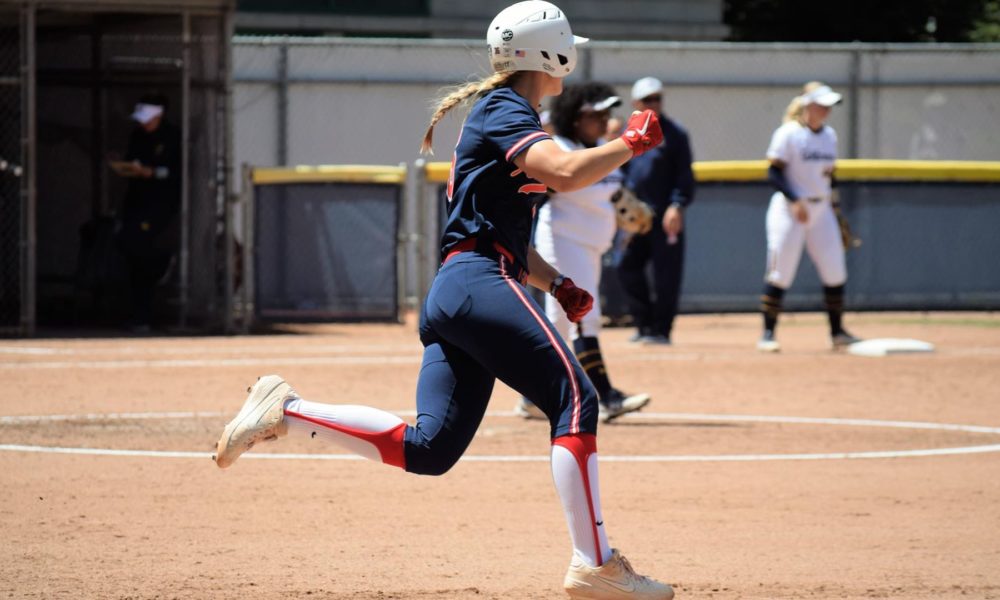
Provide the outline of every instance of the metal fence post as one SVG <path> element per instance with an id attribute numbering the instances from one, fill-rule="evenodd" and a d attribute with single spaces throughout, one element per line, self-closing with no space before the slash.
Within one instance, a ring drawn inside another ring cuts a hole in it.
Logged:
<path id="1" fill-rule="evenodd" d="M 34 336 L 36 324 L 36 294 L 37 234 L 36 223 L 37 201 L 36 144 L 37 140 L 36 117 L 36 7 L 34 3 L 27 3 L 21 11 L 22 53 L 21 61 L 22 99 L 22 181 L 21 282 L 21 328 L 24 336 Z"/>
<path id="2" fill-rule="evenodd" d="M 190 211 L 190 170 L 189 165 L 190 153 L 188 149 L 190 141 L 190 68 L 191 20 L 189 11 L 184 10 L 182 14 L 182 55 L 181 78 L 181 230 L 179 270 L 180 305 L 178 326 L 182 329 L 186 327 L 190 284 L 190 246 L 191 236 L 190 229 L 192 221 Z"/>
<path id="3" fill-rule="evenodd" d="M 426 160 L 418 157 L 414 162 L 414 201 L 416 213 L 416 234 L 417 238 L 415 246 L 416 250 L 416 281 L 415 290 L 416 300 L 415 304 L 418 311 L 429 288 L 428 275 L 428 252 L 426 247 L 431 236 L 429 229 L 427 193 Z"/>
<path id="4" fill-rule="evenodd" d="M 255 266 L 255 209 L 255 190 L 253 180 L 253 169 L 248 165 L 244 163 L 242 167 L 243 186 L 242 191 L 243 208 L 242 213 L 243 238 L 242 265 L 242 280 L 243 298 L 242 315 L 243 319 L 242 330 L 244 334 L 249 333 L 256 312 L 255 299 L 255 283 L 256 279 Z"/>
<path id="5" fill-rule="evenodd" d="M 279 47 L 277 109 L 278 127 L 277 138 L 277 164 L 283 166 L 288 164 L 289 156 L 288 138 L 289 124 L 288 104 L 289 96 L 289 46 L 287 40 L 282 40 Z"/>
<path id="6" fill-rule="evenodd" d="M 403 212 L 405 226 L 403 234 L 403 238 L 405 245 L 405 301 L 407 308 L 415 308 L 419 302 L 420 276 L 421 263 L 419 259 L 421 234 L 419 227 L 419 198 L 420 172 L 419 159 L 411 166 L 401 162 L 401 166 L 406 166 L 407 170 L 405 187 L 403 191 Z"/>
<path id="7" fill-rule="evenodd" d="M 400 162 L 399 167 L 403 169 L 405 174 L 403 183 L 399 191 L 399 199 L 397 203 L 397 209 L 399 213 L 396 240 L 396 289 L 397 321 L 404 322 L 404 311 L 408 304 L 407 299 L 408 277 L 407 278 L 411 240 L 411 221 L 409 207 L 409 193 L 411 176 L 406 162 Z"/>
<path id="8" fill-rule="evenodd" d="M 223 236 L 225 247 L 223 326 L 225 333 L 233 333 L 235 329 L 235 266 L 237 258 L 235 254 L 235 227 L 233 221 L 235 203 L 239 200 L 232 195 L 234 175 L 233 154 L 233 90 L 232 55 L 233 15 L 232 11 L 226 11 L 220 22 L 220 39 L 225 40 L 219 53 L 220 63 L 219 75 L 224 86 L 221 103 L 217 99 L 216 128 L 221 130 L 222 147 L 219 151 L 222 173 L 218 179 L 219 193 L 224 206 L 224 227 Z"/>
<path id="9" fill-rule="evenodd" d="M 856 42 L 850 52 L 849 80 L 848 127 L 848 158 L 858 158 L 859 150 L 859 137 L 860 133 L 859 121 L 861 96 L 860 75 L 862 54 L 861 49 L 857 47 L 858 43 Z"/>

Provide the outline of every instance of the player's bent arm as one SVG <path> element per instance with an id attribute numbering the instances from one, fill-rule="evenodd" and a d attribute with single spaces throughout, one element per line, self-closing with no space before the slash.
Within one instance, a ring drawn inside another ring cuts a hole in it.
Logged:
<path id="1" fill-rule="evenodd" d="M 529 274 L 527 278 L 527 283 L 546 292 L 549 292 L 552 282 L 559 274 L 558 270 L 553 267 L 540 256 L 535 248 L 531 245 L 528 252 L 527 258 Z"/>
<path id="2" fill-rule="evenodd" d="M 514 158 L 514 163 L 530 177 L 559 192 L 567 192 L 585 188 L 598 182 L 633 157 L 633 152 L 621 138 L 596 147 L 566 152 L 550 139 L 539 141 Z"/>
<path id="3" fill-rule="evenodd" d="M 798 196 L 791 187 L 784 174 L 785 163 L 778 159 L 771 159 L 771 163 L 768 169 L 768 180 L 776 190 L 782 193 L 790 202 L 794 202 L 798 200 Z"/>

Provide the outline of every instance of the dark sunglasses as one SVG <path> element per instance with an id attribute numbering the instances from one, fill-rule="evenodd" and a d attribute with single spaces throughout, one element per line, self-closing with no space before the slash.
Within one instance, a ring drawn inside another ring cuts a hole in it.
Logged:
<path id="1" fill-rule="evenodd" d="M 641 99 L 640 101 L 644 104 L 648 104 L 662 101 L 662 95 L 658 94 L 654 94 Z"/>

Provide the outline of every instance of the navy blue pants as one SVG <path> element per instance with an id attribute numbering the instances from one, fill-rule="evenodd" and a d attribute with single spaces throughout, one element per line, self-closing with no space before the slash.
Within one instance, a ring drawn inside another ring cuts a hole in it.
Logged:
<path id="1" fill-rule="evenodd" d="M 417 422 L 405 430 L 406 471 L 439 476 L 453 466 L 468 447 L 485 414 L 496 378 L 533 401 L 549 416 L 552 438 L 578 433 L 596 433 L 598 413 L 597 393 L 574 355 L 524 287 L 511 277 L 512 267 L 503 256 L 496 259 L 473 252 L 465 252 L 450 258 L 438 273 L 425 300 L 420 321 L 420 337 L 425 349 L 417 387 Z"/>
<path id="2" fill-rule="evenodd" d="M 667 236 L 660 225 L 661 219 L 654 219 L 653 230 L 646 234 L 633 236 L 626 248 L 618 268 L 620 282 L 627 299 L 629 311 L 641 335 L 663 335 L 669 338 L 677 311 L 683 272 L 685 237 L 683 230 L 674 244 L 667 244 Z M 646 275 L 646 265 L 652 260 L 655 300 L 651 299 L 649 286 Z"/>

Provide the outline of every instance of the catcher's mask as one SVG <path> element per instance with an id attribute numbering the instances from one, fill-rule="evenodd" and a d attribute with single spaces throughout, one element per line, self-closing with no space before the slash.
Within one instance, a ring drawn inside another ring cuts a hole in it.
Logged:
<path id="1" fill-rule="evenodd" d="M 528 0 L 511 5 L 499 13 L 492 21 L 487 32 L 488 53 L 493 68 L 495 72 L 518 71 L 541 71 L 560 78 L 565 77 L 573 71 L 577 62 L 576 45 L 586 42 L 588 38 L 574 36 L 563 12 L 553 4 L 542 0 Z"/>

